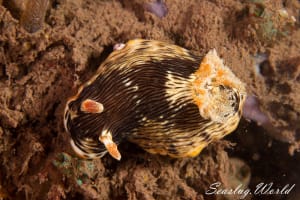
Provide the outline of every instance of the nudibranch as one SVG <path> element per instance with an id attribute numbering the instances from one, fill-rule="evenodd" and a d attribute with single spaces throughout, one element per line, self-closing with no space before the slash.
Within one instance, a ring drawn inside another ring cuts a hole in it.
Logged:
<path id="1" fill-rule="evenodd" d="M 76 95 L 68 100 L 64 115 L 64 123 L 66 131 L 71 134 L 71 145 L 76 153 L 81 157 L 91 159 L 104 156 L 107 152 L 117 160 L 121 160 L 121 154 L 118 149 L 118 145 L 123 141 L 127 141 L 137 144 L 150 153 L 165 155 L 177 158 L 182 157 L 193 157 L 198 155 L 204 147 L 213 141 L 220 139 L 235 130 L 241 117 L 243 105 L 246 97 L 246 91 L 245 86 L 223 62 L 215 50 L 211 50 L 204 56 L 200 56 L 178 46 L 159 41 L 136 39 L 115 47 L 115 49 L 101 65 L 94 76 L 80 87 Z"/>

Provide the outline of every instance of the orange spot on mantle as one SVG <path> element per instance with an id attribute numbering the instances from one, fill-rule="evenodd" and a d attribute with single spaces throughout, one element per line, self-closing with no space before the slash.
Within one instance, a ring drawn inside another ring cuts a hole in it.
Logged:
<path id="1" fill-rule="evenodd" d="M 103 106 L 102 104 L 90 99 L 87 99 L 83 101 L 81 105 L 81 111 L 91 113 L 99 113 L 103 112 Z"/>
<path id="2" fill-rule="evenodd" d="M 217 73 L 217 77 L 221 77 L 225 75 L 225 71 L 223 70 L 218 70 Z"/>
<path id="3" fill-rule="evenodd" d="M 209 76 L 212 72 L 212 68 L 209 64 L 204 61 L 204 62 L 201 63 L 199 68 L 196 72 L 196 74 L 195 72 L 196 76 L 199 76 L 204 77 Z"/>

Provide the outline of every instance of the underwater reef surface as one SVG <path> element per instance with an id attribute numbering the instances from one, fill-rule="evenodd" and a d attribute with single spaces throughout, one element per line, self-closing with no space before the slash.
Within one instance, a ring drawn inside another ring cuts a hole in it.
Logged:
<path id="1" fill-rule="evenodd" d="M 259 183 L 274 183 L 273 188 L 281 188 L 287 184 L 297 184 L 288 195 L 271 195 L 272 199 L 299 199 L 300 153 L 300 31 L 299 27 L 300 13 L 300 4 L 298 0 L 280 1 L 246 0 L 242 1 L 224 0 L 169 0 L 163 1 L 129 0 L 64 0 L 34 1 L 30 4 L 25 1 L 11 0 L 0 0 L 0 7 L 0 199 L 225 199 L 238 199 L 239 195 L 226 195 L 206 194 L 212 183 L 220 182 L 222 188 L 236 188 L 240 184 L 246 189 L 253 191 Z M 194 158 L 176 159 L 147 153 L 132 143 L 124 143 L 118 146 L 123 158 L 119 162 L 108 156 L 94 160 L 82 160 L 76 157 L 69 144 L 70 137 L 65 131 L 63 125 L 63 114 L 67 99 L 76 93 L 78 87 L 90 78 L 96 71 L 101 62 L 112 52 L 115 44 L 137 38 L 152 39 L 164 41 L 181 46 L 203 56 L 211 49 L 216 49 L 219 55 L 238 77 L 247 84 L 248 101 L 245 107 L 244 117 L 236 131 L 221 140 L 209 145 L 200 155 Z M 247 199 L 267 199 L 271 196 L 248 194 Z"/>

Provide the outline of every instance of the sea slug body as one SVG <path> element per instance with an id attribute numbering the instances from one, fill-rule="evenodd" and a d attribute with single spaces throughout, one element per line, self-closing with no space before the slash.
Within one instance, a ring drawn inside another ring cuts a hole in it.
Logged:
<path id="1" fill-rule="evenodd" d="M 204 57 L 196 55 L 181 47 L 158 41 L 137 39 L 128 42 L 124 45 L 119 45 L 100 66 L 95 76 L 80 87 L 78 93 L 67 102 L 64 118 L 65 129 L 71 134 L 71 144 L 76 153 L 81 157 L 91 159 L 104 156 L 107 152 L 113 157 L 120 160 L 121 155 L 116 145 L 126 140 L 133 142 L 149 152 L 174 157 L 195 157 L 211 142 L 221 138 L 235 130 L 241 117 L 243 105 L 246 97 L 246 91 L 244 85 L 223 62 L 215 50 L 209 51 Z"/>

